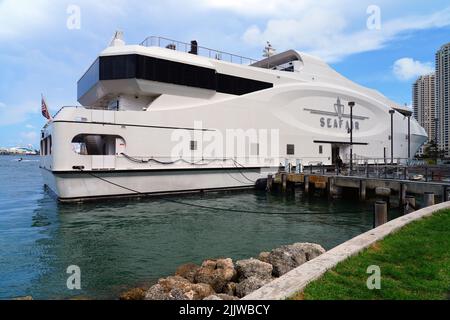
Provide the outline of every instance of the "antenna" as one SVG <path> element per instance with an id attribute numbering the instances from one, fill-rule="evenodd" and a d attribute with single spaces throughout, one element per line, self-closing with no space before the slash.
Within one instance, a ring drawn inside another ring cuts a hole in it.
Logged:
<path id="1" fill-rule="evenodd" d="M 267 41 L 267 44 L 263 51 L 263 57 L 269 58 L 274 55 L 276 54 L 276 48 L 275 50 L 269 41 Z"/>
<path id="2" fill-rule="evenodd" d="M 119 46 L 123 46 L 125 45 L 124 36 L 124 32 L 122 31 L 116 31 L 112 40 L 110 44 L 110 47 Z"/>
<path id="3" fill-rule="evenodd" d="M 263 57 L 267 58 L 268 62 L 268 67 L 266 68 L 270 69 L 270 57 L 276 54 L 276 48 L 275 50 L 269 41 L 267 41 L 267 44 L 263 51 Z"/>

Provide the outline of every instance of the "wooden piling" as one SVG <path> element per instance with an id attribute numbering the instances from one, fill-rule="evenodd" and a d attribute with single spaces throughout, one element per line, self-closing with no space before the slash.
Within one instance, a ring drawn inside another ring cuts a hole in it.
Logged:
<path id="1" fill-rule="evenodd" d="M 426 192 L 424 195 L 424 207 L 429 207 L 435 205 L 435 197 L 434 193 L 430 192 Z"/>
<path id="2" fill-rule="evenodd" d="M 360 202 L 361 201 L 365 201 L 366 199 L 366 180 L 362 180 L 364 179 L 360 180 L 359 193 Z"/>
<path id="3" fill-rule="evenodd" d="M 309 193 L 310 187 L 310 177 L 306 175 L 305 174 L 304 181 L 304 189 L 305 193 Z"/>
<path id="4" fill-rule="evenodd" d="M 406 195 L 407 187 L 405 183 L 400 183 L 399 190 L 399 203 L 401 207 L 403 207 L 405 203 L 406 199 Z"/>
<path id="5" fill-rule="evenodd" d="M 328 180 L 328 193 L 329 199 L 332 199 L 333 198 L 334 188 L 334 183 L 335 179 L 331 177 Z"/>
<path id="6" fill-rule="evenodd" d="M 287 175 L 286 173 L 282 173 L 281 175 L 282 191 L 284 194 L 287 190 Z"/>
<path id="7" fill-rule="evenodd" d="M 403 213 L 408 214 L 416 211 L 416 202 L 415 197 L 411 196 L 407 196 L 405 199 L 406 206 L 405 207 L 405 212 Z"/>
<path id="8" fill-rule="evenodd" d="M 374 228 L 376 228 L 388 222 L 387 209 L 387 203 L 384 201 L 378 201 L 375 203 L 374 212 Z"/>
<path id="9" fill-rule="evenodd" d="M 273 175 L 268 175 L 267 181 L 267 185 L 266 190 L 267 192 L 271 192 L 272 191 L 273 183 Z"/>

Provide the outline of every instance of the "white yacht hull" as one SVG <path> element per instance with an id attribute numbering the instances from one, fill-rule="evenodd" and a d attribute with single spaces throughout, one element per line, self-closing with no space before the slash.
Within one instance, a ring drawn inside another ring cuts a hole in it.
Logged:
<path id="1" fill-rule="evenodd" d="M 78 201 L 112 198 L 167 195 L 168 194 L 188 194 L 207 191 L 213 191 L 254 188 L 256 181 L 262 178 L 266 178 L 269 173 L 275 172 L 279 168 L 266 169 L 227 170 L 223 169 L 211 170 L 189 170 L 139 171 L 103 172 L 79 172 L 53 173 L 45 169 L 41 169 L 45 184 L 56 196 L 62 202 L 80 202 Z"/>
<path id="2" fill-rule="evenodd" d="M 411 113 L 374 90 L 362 87 L 350 81 L 316 58 L 293 51 L 286 52 L 249 66 L 223 61 L 218 57 L 205 57 L 164 48 L 137 46 L 119 46 L 106 49 L 78 82 L 78 100 L 84 107 L 65 107 L 42 129 L 41 152 L 41 165 L 46 185 L 63 201 L 149 194 L 182 193 L 209 190 L 253 187 L 258 180 L 286 165 L 333 165 L 340 157 L 346 164 L 351 160 L 366 163 L 404 162 L 412 157 L 428 138 L 423 128 L 411 117 Z M 281 66 L 292 61 L 292 72 L 263 68 L 276 62 Z"/>

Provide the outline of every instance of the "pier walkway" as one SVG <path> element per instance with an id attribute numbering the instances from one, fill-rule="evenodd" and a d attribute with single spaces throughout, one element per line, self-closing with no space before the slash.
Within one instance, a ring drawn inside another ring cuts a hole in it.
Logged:
<path id="1" fill-rule="evenodd" d="M 294 187 L 298 185 L 302 186 L 307 193 L 317 190 L 325 192 L 331 197 L 340 197 L 345 189 L 352 189 L 358 191 L 359 199 L 365 201 L 368 193 L 373 193 L 378 196 L 387 197 L 394 195 L 398 195 L 400 203 L 404 205 L 407 195 L 418 195 L 433 194 L 443 202 L 449 201 L 450 181 L 450 167 L 445 166 L 428 166 L 414 167 L 390 165 L 378 166 L 367 166 L 363 168 L 357 168 L 350 173 L 348 169 L 344 170 L 340 172 L 333 167 L 327 166 L 316 166 L 306 167 L 301 172 L 280 172 L 275 175 L 269 175 L 267 179 L 267 191 L 277 189 L 283 192 L 287 192 Z"/>

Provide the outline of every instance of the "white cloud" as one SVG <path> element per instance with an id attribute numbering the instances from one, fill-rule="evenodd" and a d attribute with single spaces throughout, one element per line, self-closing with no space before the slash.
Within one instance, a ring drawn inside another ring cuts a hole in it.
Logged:
<path id="1" fill-rule="evenodd" d="M 34 129 L 36 128 L 32 125 L 31 124 L 27 124 L 25 127 L 28 129 Z"/>
<path id="2" fill-rule="evenodd" d="M 22 123 L 28 120 L 28 118 L 31 114 L 36 113 L 40 111 L 39 106 L 39 101 L 35 102 L 27 102 L 20 105 L 15 105 L 14 107 L 6 106 L 0 109 L 0 126 L 13 125 L 13 124 Z"/>
<path id="3" fill-rule="evenodd" d="M 415 60 L 411 58 L 401 58 L 394 63 L 393 68 L 394 73 L 397 78 L 403 81 L 411 80 L 419 76 L 431 73 L 435 70 L 431 62 L 423 63 L 419 61 Z"/>
<path id="4" fill-rule="evenodd" d="M 38 137 L 38 136 L 37 132 L 33 131 L 28 131 L 26 132 L 21 132 L 20 136 L 24 139 L 26 144 L 32 144 L 36 142 Z"/>
<path id="5" fill-rule="evenodd" d="M 0 21 L 2 22 L 0 30 L 0 39 L 12 39 L 29 31 L 38 31 L 40 28 L 48 23 L 48 12 L 50 11 L 52 2 L 47 0 L 20 1 L 18 0 L 4 0 L 0 2 Z"/>
<path id="6" fill-rule="evenodd" d="M 101 1 L 79 0 L 75 1 L 69 0 L 56 1 L 44 0 L 0 0 L 0 19 L 1 23 L 0 34 L 0 40 L 17 40 L 17 38 L 32 37 L 44 32 L 50 32 L 54 34 L 56 30 L 60 31 L 65 31 L 67 27 L 67 20 L 71 14 L 66 9 L 71 5 L 77 5 L 80 9 L 80 14 L 82 23 L 81 27 L 83 30 L 83 22 L 89 18 L 94 18 L 98 23 L 110 20 L 120 16 L 124 16 L 130 5 L 126 0 L 115 0 Z M 135 6 L 138 4 L 134 4 L 130 6 Z"/>
<path id="7" fill-rule="evenodd" d="M 263 30 L 254 24 L 244 32 L 242 38 L 248 45 L 261 46 L 268 40 L 276 47 L 283 49 L 297 48 L 301 50 L 320 57 L 329 62 L 335 62 L 353 54 L 381 49 L 391 41 L 401 36 L 413 31 L 444 27 L 450 25 L 450 7 L 438 12 L 429 15 L 417 16 L 409 16 L 383 21 L 380 30 L 371 30 L 364 28 L 349 31 L 352 17 L 344 14 L 341 10 L 325 10 L 317 6 L 311 6 L 298 17 L 287 19 L 270 19 Z"/>
<path id="8" fill-rule="evenodd" d="M 266 0 L 262 2 L 261 0 L 201 0 L 202 5 L 210 8 L 231 11 L 236 14 L 253 17 L 258 16 L 283 16 L 295 14 L 303 11 L 313 4 L 317 4 L 317 1 L 311 0 Z"/>

